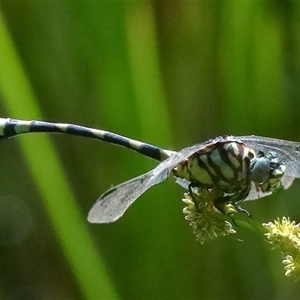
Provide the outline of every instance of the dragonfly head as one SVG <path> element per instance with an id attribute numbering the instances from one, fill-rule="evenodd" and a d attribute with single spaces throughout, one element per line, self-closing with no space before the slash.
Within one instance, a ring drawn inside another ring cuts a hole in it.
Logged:
<path id="1" fill-rule="evenodd" d="M 251 160 L 250 167 L 251 180 L 260 187 L 263 192 L 271 192 L 275 190 L 280 184 L 282 176 L 283 176 L 286 169 L 285 165 L 281 161 L 276 152 L 270 151 L 266 156 L 263 151 L 259 151 L 256 157 Z"/>

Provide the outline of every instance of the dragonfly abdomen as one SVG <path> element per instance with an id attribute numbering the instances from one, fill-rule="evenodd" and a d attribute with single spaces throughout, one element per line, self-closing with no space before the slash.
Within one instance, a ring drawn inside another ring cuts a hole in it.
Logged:
<path id="1" fill-rule="evenodd" d="M 138 152 L 159 161 L 164 160 L 173 154 L 175 151 L 166 150 L 147 143 L 125 137 L 108 131 L 72 124 L 47 122 L 41 121 L 28 121 L 5 118 L 0 118 L 0 140 L 16 136 L 22 134 L 37 132 L 48 133 L 59 133 L 101 140 L 113 144 L 119 145 Z"/>

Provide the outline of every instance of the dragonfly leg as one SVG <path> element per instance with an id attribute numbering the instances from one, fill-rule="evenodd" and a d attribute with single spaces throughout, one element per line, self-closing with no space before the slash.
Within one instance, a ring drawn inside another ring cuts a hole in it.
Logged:
<path id="1" fill-rule="evenodd" d="M 241 212 L 245 213 L 248 217 L 251 217 L 250 213 L 245 209 L 239 206 L 237 203 L 241 201 L 247 197 L 249 193 L 249 188 L 247 187 L 248 188 L 244 189 L 237 193 L 235 193 L 231 195 L 226 196 L 215 199 L 214 204 L 217 209 L 221 212 L 227 215 L 230 215 L 238 211 Z"/>
<path id="2" fill-rule="evenodd" d="M 197 187 L 192 183 L 191 182 L 188 186 L 188 190 L 190 195 L 195 202 L 195 199 L 194 194 L 195 194 L 193 190 L 193 188 Z"/>

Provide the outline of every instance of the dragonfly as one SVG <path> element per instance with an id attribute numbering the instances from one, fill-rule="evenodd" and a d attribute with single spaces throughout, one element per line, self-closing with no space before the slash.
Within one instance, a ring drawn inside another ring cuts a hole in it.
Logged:
<path id="1" fill-rule="evenodd" d="M 300 178 L 300 143 L 296 142 L 267 137 L 251 135 L 245 136 L 238 136 L 224 135 L 190 146 L 178 151 L 168 150 L 107 131 L 73 124 L 48 122 L 31 120 L 31 121 L 6 118 L 0 118 L 0 139 L 6 139 L 26 133 L 61 133 L 95 139 L 125 147 L 156 160 L 160 162 L 153 170 L 110 188 L 99 197 L 89 212 L 87 220 L 91 223 L 109 223 L 118 220 L 137 199 L 151 187 L 164 181 L 171 175 L 175 176 L 177 183 L 189 191 L 192 196 L 195 188 L 206 188 L 220 192 L 221 196 L 214 200 L 214 204 L 219 211 L 225 213 L 224 207 L 228 204 L 232 204 L 239 210 L 245 211 L 236 205 L 241 201 L 255 200 L 272 194 L 278 187 L 289 188 L 293 182 L 295 178 Z"/>

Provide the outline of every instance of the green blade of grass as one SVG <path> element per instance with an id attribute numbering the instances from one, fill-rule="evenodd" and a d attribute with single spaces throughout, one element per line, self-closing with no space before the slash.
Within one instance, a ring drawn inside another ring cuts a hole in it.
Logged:
<path id="1" fill-rule="evenodd" d="M 157 46 L 158 42 L 156 36 L 154 14 L 151 5 L 147 3 L 142 3 L 127 10 L 126 20 L 128 41 L 128 48 L 131 71 L 135 96 L 135 103 L 137 107 L 137 115 L 143 136 L 147 136 L 149 140 L 159 144 L 171 145 L 172 137 L 172 132 L 170 127 L 171 123 L 171 119 L 169 115 L 165 96 L 163 91 Z M 159 128 L 159 134 L 156 132 Z"/>
<path id="2" fill-rule="evenodd" d="M 106 274 L 102 261 L 95 249 L 87 228 L 86 218 L 82 216 L 76 206 L 72 192 L 69 187 L 62 166 L 47 135 L 39 136 L 39 144 L 35 145 L 28 139 L 24 138 L 20 139 L 22 149 L 27 160 L 33 177 L 47 209 L 64 253 L 77 280 L 83 294 L 86 299 L 116 299 L 117 297 L 113 286 Z M 37 102 L 35 99 L 29 83 L 5 26 L 3 18 L 0 12 L 0 57 L 2 57 L 0 71 L 0 87 L 2 96 L 7 110 L 10 115 L 18 118 L 26 117 L 24 113 L 36 119 L 43 119 Z"/>

